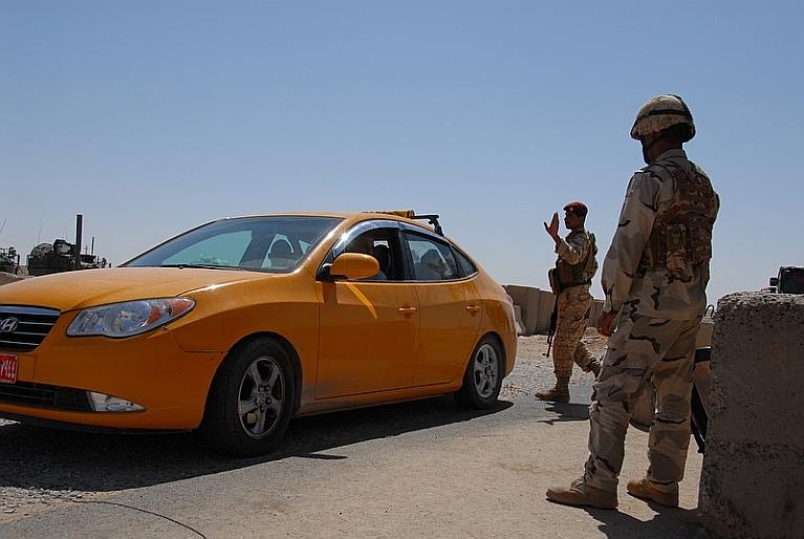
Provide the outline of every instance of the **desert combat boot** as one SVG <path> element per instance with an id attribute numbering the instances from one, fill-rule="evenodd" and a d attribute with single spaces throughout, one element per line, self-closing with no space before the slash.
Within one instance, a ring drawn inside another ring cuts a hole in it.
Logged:
<path id="1" fill-rule="evenodd" d="M 679 504 L 678 484 L 669 486 L 659 485 L 653 482 L 646 476 L 641 479 L 628 481 L 627 486 L 627 492 L 633 496 L 644 500 L 651 501 L 663 506 L 676 508 Z"/>
<path id="2" fill-rule="evenodd" d="M 568 386 L 569 384 L 569 376 L 565 377 L 563 376 L 557 378 L 556 384 L 553 388 L 536 392 L 535 396 L 541 400 L 562 403 L 568 403 L 570 398 Z"/>
<path id="3" fill-rule="evenodd" d="M 584 506 L 602 509 L 614 509 L 618 506 L 617 493 L 606 491 L 590 486 L 585 482 L 583 476 L 572 482 L 569 488 L 563 487 L 555 487 L 549 488 L 546 492 L 547 499 L 556 503 L 573 506 Z"/>

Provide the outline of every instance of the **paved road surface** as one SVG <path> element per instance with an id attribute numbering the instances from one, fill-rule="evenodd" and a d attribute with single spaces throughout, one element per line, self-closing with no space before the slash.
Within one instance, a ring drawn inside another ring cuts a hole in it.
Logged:
<path id="1" fill-rule="evenodd" d="M 109 437 L 35 429 L 14 424 L 0 426 L 0 488 L 25 488 L 57 494 L 45 504 L 30 504 L 0 516 L 0 538 L 163 538 L 167 539 L 298 538 L 565 538 L 656 539 L 708 537 L 695 516 L 701 459 L 692 442 L 686 480 L 681 484 L 681 508 L 665 509 L 629 497 L 621 484 L 619 511 L 573 509 L 545 501 L 544 492 L 549 486 L 567 483 L 580 474 L 585 456 L 591 376 L 577 374 L 572 384 L 573 403 L 557 406 L 537 401 L 531 393 L 552 377 L 545 361 L 523 360 L 507 381 L 500 407 L 491 413 L 462 412 L 447 398 L 297 420 L 293 423 L 282 453 L 267 458 L 242 461 L 210 456 L 191 435 Z M 646 434 L 630 429 L 623 479 L 641 476 L 646 466 Z"/>

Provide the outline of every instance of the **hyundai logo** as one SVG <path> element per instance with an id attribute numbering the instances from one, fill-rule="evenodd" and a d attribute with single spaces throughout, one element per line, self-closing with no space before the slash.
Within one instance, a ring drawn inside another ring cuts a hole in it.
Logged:
<path id="1" fill-rule="evenodd" d="M 19 324 L 19 320 L 13 317 L 10 317 L 0 321 L 0 333 L 9 333 L 7 334 L 14 333 L 17 329 Z"/>

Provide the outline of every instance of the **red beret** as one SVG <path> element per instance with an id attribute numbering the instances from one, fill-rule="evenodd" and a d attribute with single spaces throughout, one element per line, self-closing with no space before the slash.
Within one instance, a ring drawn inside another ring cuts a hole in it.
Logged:
<path id="1" fill-rule="evenodd" d="M 582 202 L 578 201 L 574 201 L 569 203 L 563 208 L 565 212 L 570 212 L 575 214 L 581 216 L 585 217 L 588 213 L 588 209 L 586 205 Z"/>

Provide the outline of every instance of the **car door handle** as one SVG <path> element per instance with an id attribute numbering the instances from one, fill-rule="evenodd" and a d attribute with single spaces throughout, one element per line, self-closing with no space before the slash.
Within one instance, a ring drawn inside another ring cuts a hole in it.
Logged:
<path id="1" fill-rule="evenodd" d="M 403 306 L 398 309 L 399 314 L 403 315 L 405 318 L 409 318 L 414 315 L 417 311 L 417 308 L 413 306 Z"/>
<path id="2" fill-rule="evenodd" d="M 479 305 L 468 305 L 467 304 L 466 309 L 469 314 L 473 316 L 477 314 L 481 310 L 481 306 Z"/>

